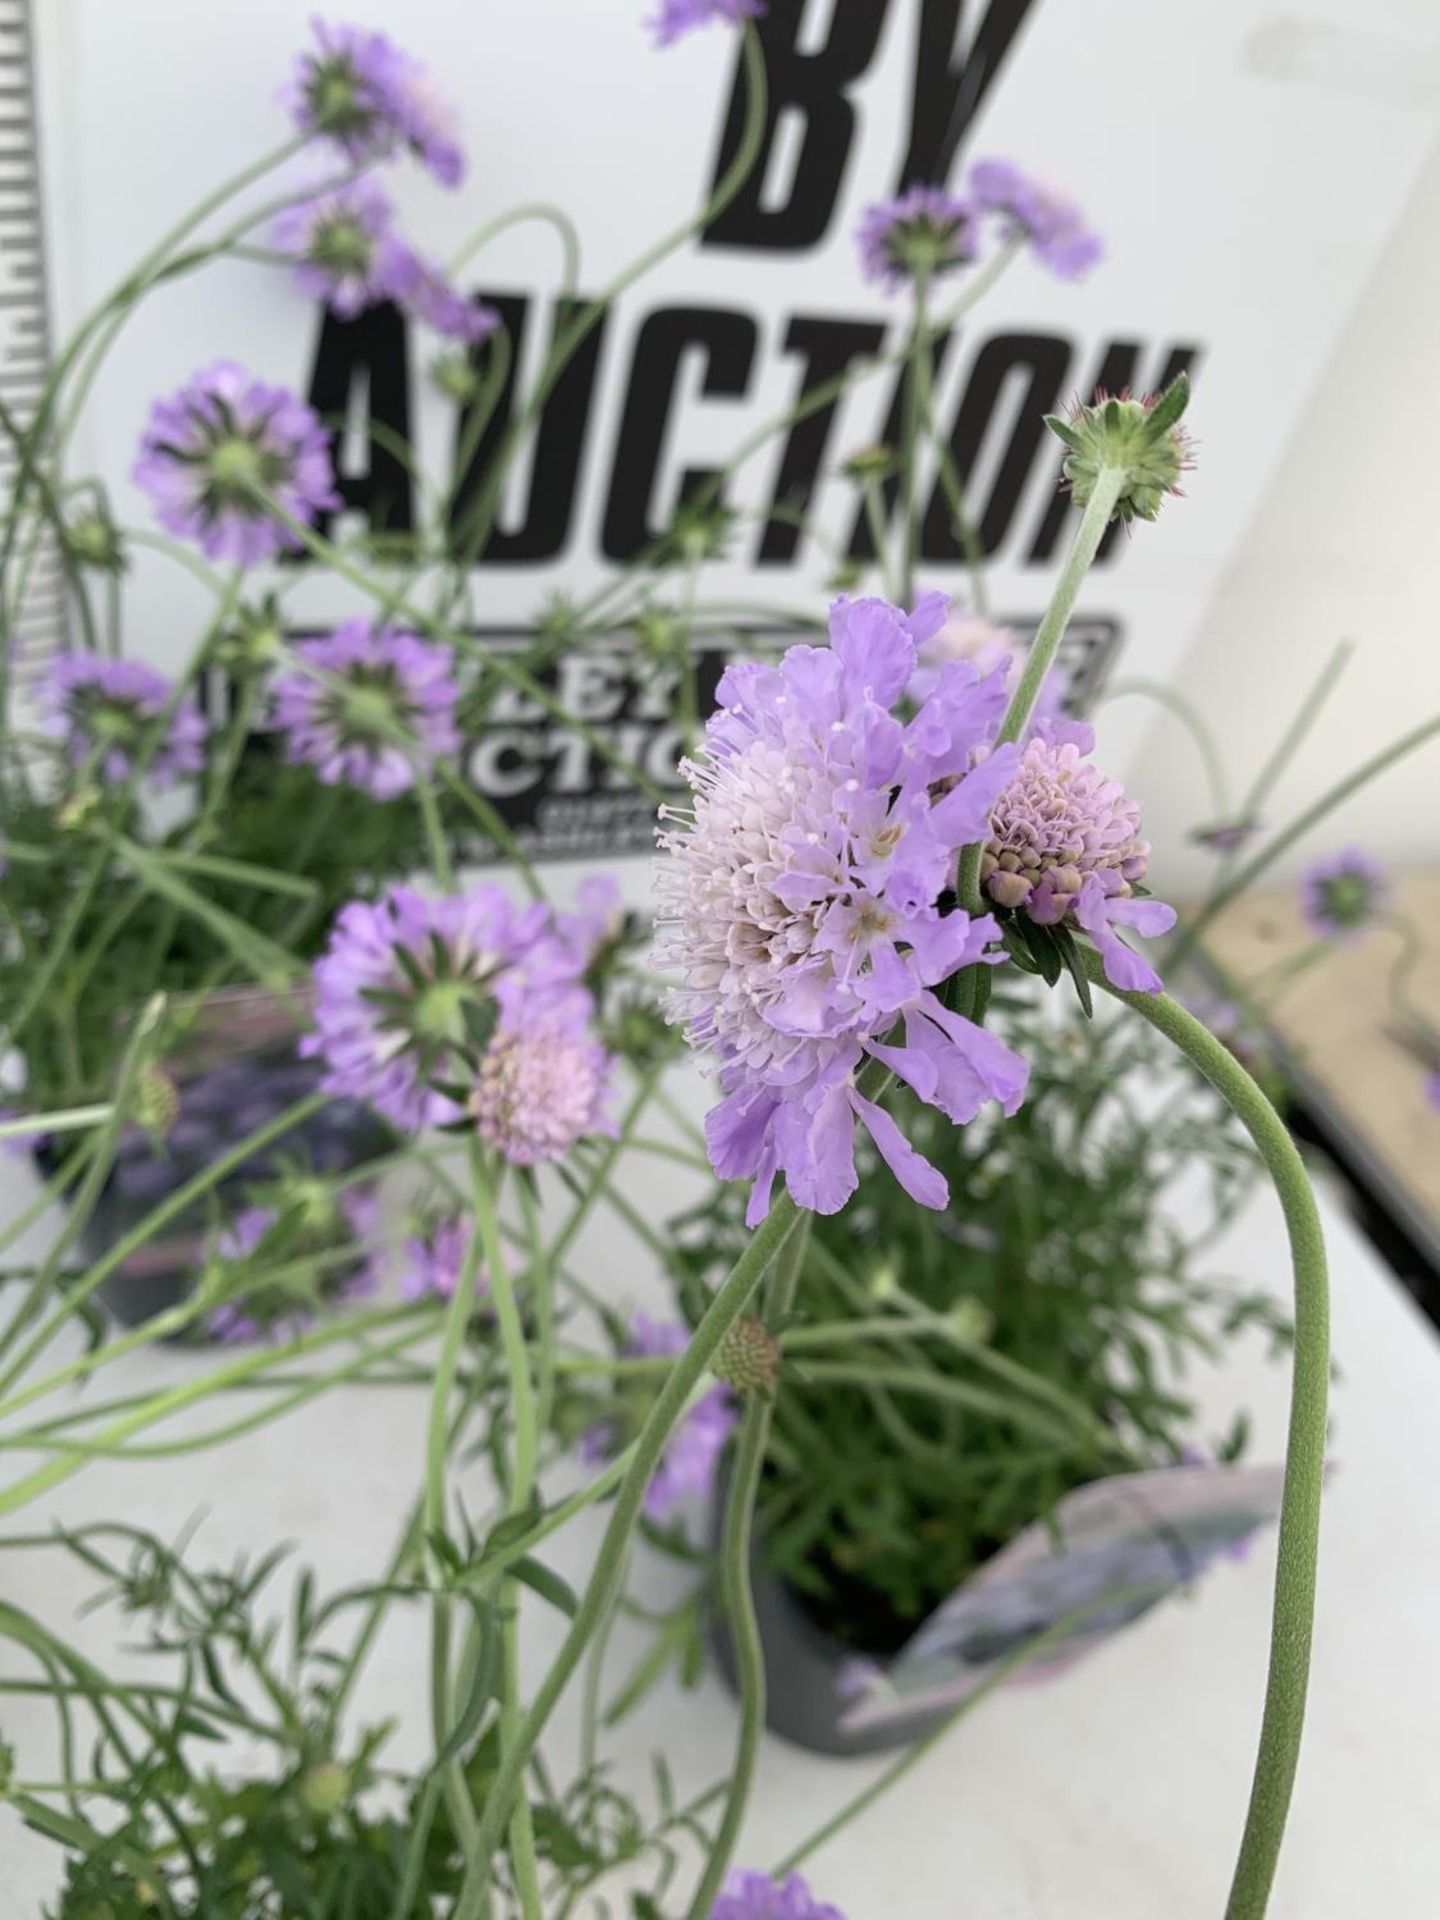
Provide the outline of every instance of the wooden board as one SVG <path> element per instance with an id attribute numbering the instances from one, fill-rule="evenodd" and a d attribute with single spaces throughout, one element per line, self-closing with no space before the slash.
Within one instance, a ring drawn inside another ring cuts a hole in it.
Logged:
<path id="1" fill-rule="evenodd" d="M 1307 1103 L 1335 1132 L 1424 1251 L 1440 1264 L 1440 1112 L 1427 1100 L 1424 1071 L 1390 1034 L 1396 1020 L 1386 987 L 1390 972 L 1404 950 L 1398 932 L 1384 926 L 1353 946 L 1338 946 L 1279 987 L 1267 1019 Z M 1253 981 L 1314 943 L 1300 913 L 1296 888 L 1248 896 L 1224 912 L 1206 937 L 1206 950 L 1221 973 L 1239 983 Z M 1410 970 L 1407 992 L 1412 1005 L 1440 1032 L 1440 870 L 1425 870 L 1396 880 L 1393 909 L 1421 935 L 1420 961 Z"/>

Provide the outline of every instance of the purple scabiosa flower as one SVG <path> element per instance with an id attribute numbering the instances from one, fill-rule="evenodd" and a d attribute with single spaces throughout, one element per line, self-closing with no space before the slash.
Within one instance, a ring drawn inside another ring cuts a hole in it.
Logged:
<path id="1" fill-rule="evenodd" d="M 998 217 L 1006 238 L 1026 240 L 1041 263 L 1063 280 L 1082 276 L 1104 256 L 1104 246 L 1098 235 L 1088 228 L 1078 207 L 1065 196 L 1007 161 L 991 159 L 978 162 L 970 169 L 966 188 L 976 212 Z"/>
<path id="2" fill-rule="evenodd" d="M 314 966 L 314 1031 L 300 1041 L 301 1053 L 325 1062 L 324 1091 L 365 1100 L 403 1130 L 454 1122 L 463 1116 L 455 1101 L 433 1084 L 464 1069 L 459 1054 L 477 1018 L 507 1028 L 550 1018 L 578 1024 L 592 1010 L 572 955 L 552 931 L 544 905 L 516 908 L 498 887 L 480 884 L 459 895 L 428 897 L 409 887 L 395 886 L 374 903 L 352 902 L 336 918 L 327 949 Z"/>
<path id="3" fill-rule="evenodd" d="M 380 300 L 399 297 L 410 288 L 419 270 L 414 256 L 392 231 L 393 209 L 388 197 L 375 181 L 361 178 L 285 209 L 277 218 L 270 233 L 275 249 L 295 259 L 297 284 L 310 297 L 321 300 L 341 318 L 352 318 Z"/>
<path id="4" fill-rule="evenodd" d="M 604 1109 L 614 1062 L 580 1024 L 564 1017 L 534 1019 L 527 1016 L 495 1033 L 482 1058 L 477 1082 L 467 1104 L 480 1136 L 510 1164 L 526 1167 L 563 1158 L 587 1134 L 616 1132 Z"/>
<path id="5" fill-rule="evenodd" d="M 619 883 L 613 874 L 590 874 L 579 885 L 574 910 L 556 914 L 557 933 L 574 954 L 580 973 L 586 974 L 600 955 L 619 940 L 625 928 L 625 911 Z"/>
<path id="6" fill-rule="evenodd" d="M 77 767 L 93 761 L 101 777 L 112 784 L 125 781 L 134 769 L 143 743 L 174 698 L 174 684 L 144 662 L 75 652 L 59 654 L 46 666 L 33 691 L 43 713 L 43 728 L 63 741 L 68 760 Z M 208 726 L 195 701 L 186 694 L 173 706 L 163 739 L 149 762 L 149 772 L 157 785 L 165 785 L 201 771 Z"/>
<path id="7" fill-rule="evenodd" d="M 287 761 L 314 765 L 323 784 L 352 786 L 386 801 L 413 788 L 418 775 L 427 775 L 437 759 L 459 752 L 461 741 L 455 715 L 459 691 L 451 675 L 453 662 L 448 650 L 415 636 L 358 617 L 345 622 L 329 634 L 296 644 L 293 652 L 306 668 L 277 677 L 273 692 L 272 724 L 284 736 Z"/>
<path id="8" fill-rule="evenodd" d="M 739 1416 L 728 1388 L 718 1384 L 691 1406 L 673 1435 L 647 1487 L 644 1499 L 644 1513 L 657 1524 L 668 1520 L 678 1506 L 691 1497 L 707 1497 L 713 1489 L 721 1455 Z M 656 1321 L 639 1311 L 633 1316 L 625 1356 L 638 1358 L 678 1356 L 689 1344 L 690 1330 L 682 1323 Z M 581 1456 L 590 1464 L 598 1464 L 611 1456 L 619 1444 L 616 1429 L 608 1422 L 588 1432 L 581 1444 Z"/>
<path id="9" fill-rule="evenodd" d="M 490 336 L 500 326 L 500 315 L 496 309 L 465 295 L 451 285 L 442 268 L 411 255 L 411 272 L 398 290 L 401 303 L 412 316 L 442 335 L 467 345 L 475 345 Z"/>
<path id="10" fill-rule="evenodd" d="M 314 45 L 299 56 L 295 76 L 284 97 L 301 131 L 334 140 L 354 163 L 387 157 L 399 147 L 408 148 L 444 185 L 455 186 L 464 177 L 465 161 L 453 109 L 438 96 L 428 70 L 379 31 L 321 21 L 313 19 Z"/>
<path id="11" fill-rule="evenodd" d="M 660 9 L 648 22 L 656 47 L 666 47 L 690 32 L 717 21 L 737 25 L 748 19 L 763 17 L 767 11 L 766 0 L 661 0 Z"/>
<path id="12" fill-rule="evenodd" d="M 1112 984 L 1131 991 L 1160 991 L 1160 977 L 1113 932 L 1116 924 L 1129 926 L 1144 935 L 1162 934 L 1175 924 L 1175 910 L 1156 900 L 1135 897 L 1134 890 L 1147 871 L 1149 846 L 1140 836 L 1141 812 L 1120 787 L 1087 761 L 1094 733 L 1081 723 L 1066 722 L 1058 731 L 1062 737 L 1037 736 L 1026 745 L 1018 767 L 994 804 L 982 864 L 985 893 L 1003 910 L 1023 913 L 1042 926 L 1073 926 L 1091 936 Z"/>
<path id="13" fill-rule="evenodd" d="M 734 1870 L 728 1875 L 720 1897 L 711 1910 L 710 1920 L 844 1920 L 844 1916 L 833 1905 L 819 1901 L 799 1874 L 792 1873 L 779 1883 L 760 1871 Z"/>
<path id="14" fill-rule="evenodd" d="M 413 1301 L 435 1298 L 447 1300 L 453 1296 L 460 1279 L 473 1233 L 473 1224 L 467 1217 L 457 1215 L 428 1222 L 403 1240 L 400 1288 L 403 1298 Z M 482 1291 L 485 1283 L 482 1277 L 479 1284 Z"/>
<path id="15" fill-rule="evenodd" d="M 683 975 L 669 1002 L 669 1018 L 715 1058 L 725 1098 L 706 1120 L 711 1161 L 722 1179 L 753 1178 L 749 1223 L 763 1218 L 777 1171 L 799 1205 L 824 1214 L 839 1211 L 856 1188 L 852 1130 L 858 1117 L 911 1197 L 935 1209 L 947 1204 L 946 1181 L 907 1142 L 891 1117 L 859 1093 L 854 1079 L 866 1055 L 879 1059 L 956 1123 L 969 1122 L 990 1098 L 1015 1112 L 1028 1080 L 1027 1064 L 992 1035 L 949 1010 L 931 990 L 965 965 L 995 961 L 996 921 L 940 909 L 952 886 L 958 849 L 985 836 L 991 807 L 1017 765 L 1013 746 L 973 764 L 1005 705 L 1003 673 L 982 676 L 968 663 L 950 663 L 908 723 L 892 712 L 913 679 L 917 647 L 943 623 L 946 602 L 937 593 L 908 616 L 881 600 L 837 601 L 830 611 L 831 647 L 794 646 L 776 667 L 744 662 L 726 671 L 706 733 L 706 758 L 682 768 L 695 796 L 693 818 L 662 835 L 660 959 Z"/>
<path id="16" fill-rule="evenodd" d="M 1008 677 L 1022 653 L 1021 641 L 1013 630 L 957 608 L 949 613 L 943 625 L 917 648 L 917 666 L 908 691 L 910 699 L 921 702 L 937 684 L 941 667 L 952 661 L 968 661 L 983 677 L 1002 669 Z"/>
<path id="17" fill-rule="evenodd" d="M 973 209 L 940 187 L 915 184 L 899 197 L 869 207 L 863 217 L 857 236 L 863 274 L 893 292 L 923 276 L 928 280 L 967 265 L 976 255 L 976 235 Z"/>
<path id="18" fill-rule="evenodd" d="M 286 389 L 263 384 L 233 362 L 220 362 L 198 374 L 173 396 L 154 402 L 132 476 L 150 496 L 162 524 L 174 534 L 196 541 L 208 557 L 250 566 L 301 544 L 300 536 L 273 515 L 261 495 L 268 493 L 291 518 L 309 524 L 319 512 L 339 507 L 328 436 L 311 408 Z"/>
<path id="19" fill-rule="evenodd" d="M 1354 846 L 1317 862 L 1301 878 L 1301 909 L 1307 924 L 1316 937 L 1352 945 L 1373 928 L 1388 906 L 1390 886 L 1386 870 L 1364 850 Z"/>
<path id="20" fill-rule="evenodd" d="M 222 1303 L 206 1317 L 205 1326 L 211 1337 L 226 1345 L 242 1345 L 268 1341 L 282 1343 L 300 1336 L 308 1326 L 310 1317 L 297 1309 L 273 1316 L 263 1316 L 249 1300 L 237 1299 Z M 234 1216 L 220 1234 L 216 1249 L 222 1259 L 236 1264 L 250 1260 L 273 1229 L 279 1217 L 274 1208 L 247 1206 Z"/>

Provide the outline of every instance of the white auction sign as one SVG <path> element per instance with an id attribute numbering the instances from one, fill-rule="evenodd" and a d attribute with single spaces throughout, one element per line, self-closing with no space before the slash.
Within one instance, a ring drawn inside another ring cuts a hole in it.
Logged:
<path id="1" fill-rule="evenodd" d="M 973 158 L 1004 155 L 1064 185 L 1105 236 L 1107 259 L 1082 285 L 1064 284 L 1024 258 L 945 345 L 936 389 L 991 565 L 995 609 L 1029 625 L 1045 603 L 1071 524 L 1042 412 L 1098 385 L 1146 390 L 1188 365 L 1200 456 L 1185 499 L 1108 549 L 1081 602 L 1092 635 L 1121 644 L 1126 671 L 1164 678 L 1186 649 L 1351 305 L 1372 269 L 1433 134 L 1429 116 L 1406 102 L 1404 49 L 1422 14 L 1401 0 L 1293 6 L 1282 21 L 1267 0 L 1172 7 L 1126 0 L 774 0 L 765 23 L 772 115 L 761 166 L 725 214 L 625 289 L 565 376 L 473 578 L 476 618 L 495 629 L 525 628 L 553 594 L 584 594 L 664 527 L 682 495 L 811 382 L 902 340 L 906 304 L 860 278 L 853 233 L 865 207 L 920 177 L 959 183 Z M 513 203 L 556 202 L 580 231 L 579 292 L 589 296 L 707 202 L 744 108 L 737 36 L 715 27 L 660 53 L 643 28 L 647 0 L 349 0 L 347 16 L 385 29 L 423 60 L 459 104 L 472 167 L 463 189 L 448 194 L 411 166 L 398 169 L 397 196 L 414 240 L 443 257 Z M 278 93 L 307 34 L 311 0 L 39 0 L 37 18 L 49 250 L 60 336 L 200 194 L 286 136 Z M 150 517 L 127 472 L 150 398 L 221 356 L 357 414 L 341 463 L 359 501 L 395 482 L 361 432 L 366 398 L 442 482 L 454 451 L 454 413 L 424 377 L 428 347 L 392 315 L 381 330 L 330 326 L 282 269 L 230 261 L 157 292 L 120 336 L 75 446 L 137 525 Z M 705 601 L 816 613 L 841 552 L 857 542 L 855 487 L 827 470 L 847 453 L 885 437 L 898 405 L 893 369 L 761 448 L 726 487 L 742 521 L 729 558 L 706 573 Z M 533 378 L 554 323 L 562 256 L 553 228 L 536 219 L 506 230 L 474 260 L 469 285 L 500 303 L 515 341 L 519 384 Z M 146 553 L 131 578 L 130 645 L 168 663 L 189 649 L 203 600 L 180 568 Z M 930 477 L 920 583 L 963 592 L 964 575 L 941 495 Z M 1106 720 L 1106 759 L 1121 773 L 1146 715 L 1131 701 Z M 334 582 L 308 581 L 293 598 L 302 618 L 323 621 L 347 603 Z"/>

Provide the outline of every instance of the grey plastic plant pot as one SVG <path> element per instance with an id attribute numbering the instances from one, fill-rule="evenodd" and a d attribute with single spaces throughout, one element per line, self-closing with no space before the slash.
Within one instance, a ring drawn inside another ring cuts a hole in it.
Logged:
<path id="1" fill-rule="evenodd" d="M 816 1628 L 784 1584 L 763 1570 L 752 1557 L 754 1601 L 766 1672 L 766 1724 L 771 1732 L 809 1751 L 838 1756 L 860 1756 L 907 1747 L 939 1727 L 954 1712 L 952 1707 L 923 1710 L 850 1732 L 841 1723 L 851 1700 L 847 1683 L 860 1657 Z M 717 1612 L 712 1623 L 712 1641 L 720 1670 L 733 1689 L 737 1687 L 733 1642 L 723 1617 Z"/>

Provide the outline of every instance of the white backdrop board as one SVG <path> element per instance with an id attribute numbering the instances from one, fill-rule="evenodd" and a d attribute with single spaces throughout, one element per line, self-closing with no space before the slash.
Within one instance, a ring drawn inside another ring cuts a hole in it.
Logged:
<path id="1" fill-rule="evenodd" d="M 762 174 L 715 231 L 686 245 L 621 297 L 563 391 L 537 476 L 522 468 L 475 584 L 484 621 L 525 624 L 553 592 L 583 592 L 669 516 L 687 473 L 714 469 L 755 425 L 793 402 L 807 373 L 901 337 L 904 305 L 860 280 L 852 234 L 863 208 L 923 171 L 959 182 L 970 158 L 1008 155 L 1065 185 L 1105 235 L 1109 258 L 1082 286 L 1062 285 L 1026 259 L 948 346 L 937 387 L 992 559 L 996 609 L 1026 621 L 1043 607 L 1068 531 L 1041 410 L 1096 383 L 1147 388 L 1188 360 L 1198 387 L 1191 420 L 1202 444 L 1188 499 L 1109 550 L 1081 605 L 1121 633 L 1126 670 L 1164 677 L 1182 655 L 1433 137 L 1434 118 L 1406 75 L 1428 20 L 1421 0 L 1303 0 L 1282 18 L 1259 0 L 1160 9 L 1150 0 L 866 0 L 775 0 L 768 27 L 777 120 Z M 461 105 L 472 174 L 456 195 L 403 168 L 397 193 L 416 240 L 443 254 L 513 201 L 547 199 L 565 206 L 583 233 L 582 291 L 592 292 L 708 197 L 739 71 L 734 36 L 710 29 L 661 54 L 643 31 L 644 0 L 545 0 L 460 6 L 446 0 L 352 0 L 346 15 L 384 27 L 427 62 Z M 276 95 L 307 32 L 307 0 L 37 0 L 51 271 L 61 332 L 205 189 L 286 133 Z M 234 262 L 160 292 L 122 336 L 77 445 L 138 521 L 148 510 L 125 478 L 150 397 L 222 354 L 308 391 L 315 377 L 320 317 L 281 271 Z M 833 565 L 819 544 L 762 517 L 769 502 L 818 500 L 827 538 L 849 544 L 857 508 L 848 484 L 814 487 L 815 464 L 882 437 L 895 392 L 886 375 L 751 460 L 729 492 L 747 519 L 731 559 L 707 575 L 706 597 L 816 610 Z M 559 254 L 551 231 L 532 224 L 502 235 L 475 263 L 473 286 L 504 299 L 530 374 L 551 324 Z M 164 662 L 187 649 L 201 601 L 180 570 L 146 555 L 132 582 L 131 643 Z M 452 417 L 428 388 L 419 341 L 383 377 L 408 395 L 409 433 L 427 468 L 445 471 Z M 921 582 L 961 589 L 964 574 L 937 508 Z M 1106 759 L 1122 773 L 1147 714 L 1129 701 L 1107 720 Z M 297 598 L 304 617 L 326 618 L 342 602 L 318 582 Z"/>

